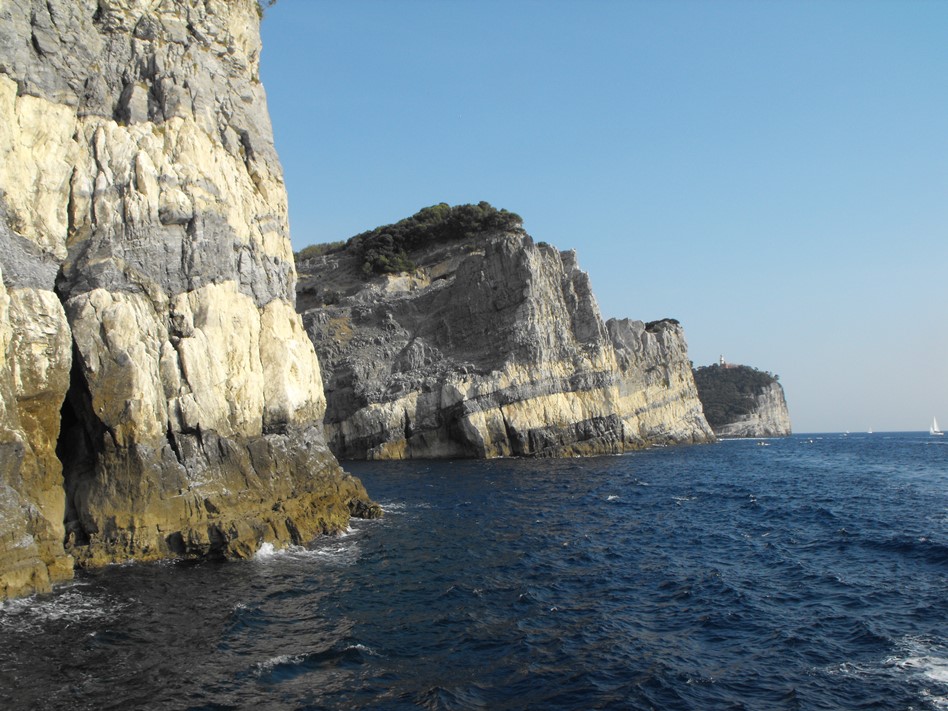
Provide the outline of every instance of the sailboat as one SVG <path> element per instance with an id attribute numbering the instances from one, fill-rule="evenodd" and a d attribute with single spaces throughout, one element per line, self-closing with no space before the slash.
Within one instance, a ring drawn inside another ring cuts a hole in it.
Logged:
<path id="1" fill-rule="evenodd" d="M 934 416 L 933 419 L 932 424 L 930 428 L 930 435 L 935 436 L 944 436 L 944 432 L 940 430 L 938 426 L 937 420 Z"/>

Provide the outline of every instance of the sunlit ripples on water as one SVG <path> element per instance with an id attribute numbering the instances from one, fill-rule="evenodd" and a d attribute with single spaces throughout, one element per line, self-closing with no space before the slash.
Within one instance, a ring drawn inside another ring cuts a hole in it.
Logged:
<path id="1" fill-rule="evenodd" d="M 88 573 L 49 594 L 1 604 L 0 613 L 0 703 L 10 709 L 350 709 L 354 708 L 429 709 L 948 709 L 948 447 L 923 435 L 797 436 L 784 440 L 723 442 L 712 446 L 654 450 L 620 457 L 547 461 L 350 463 L 388 513 L 381 521 L 355 521 L 347 534 L 279 552 L 267 547 L 249 563 L 130 565 Z"/>

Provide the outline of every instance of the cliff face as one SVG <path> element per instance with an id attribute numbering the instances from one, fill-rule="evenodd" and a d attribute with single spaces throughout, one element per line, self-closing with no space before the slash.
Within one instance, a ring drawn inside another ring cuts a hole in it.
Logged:
<path id="1" fill-rule="evenodd" d="M 714 427 L 715 434 L 720 437 L 770 437 L 789 436 L 792 432 L 788 409 L 782 386 L 775 382 L 761 390 L 754 396 L 755 402 L 750 412 L 732 421 Z"/>
<path id="2" fill-rule="evenodd" d="M 791 423 L 783 389 L 775 376 L 744 365 L 714 365 L 698 368 L 693 372 L 706 418 L 718 437 L 766 437 L 787 436 L 791 434 Z"/>
<path id="3" fill-rule="evenodd" d="M 602 321 L 586 274 L 578 269 L 574 252 L 561 253 L 514 230 L 432 245 L 408 255 L 418 268 L 410 273 L 366 278 L 359 253 L 352 248 L 302 262 L 298 304 L 321 361 L 328 400 L 326 426 L 330 447 L 341 458 L 393 459 L 446 457 L 551 456 L 621 452 L 655 443 L 693 443 L 713 439 L 697 397 L 681 328 L 673 322 Z"/>
<path id="4" fill-rule="evenodd" d="M 91 563 L 180 555 L 249 555 L 264 541 L 301 541 L 320 531 L 345 527 L 351 504 L 367 498 L 360 483 L 342 472 L 326 447 L 320 425 L 325 405 L 318 362 L 294 309 L 296 276 L 288 235 L 285 192 L 257 70 L 260 47 L 255 0 L 0 0 L 0 342 L 4 357 L 0 377 L 0 596 L 40 590 L 71 574 L 72 556 Z"/>

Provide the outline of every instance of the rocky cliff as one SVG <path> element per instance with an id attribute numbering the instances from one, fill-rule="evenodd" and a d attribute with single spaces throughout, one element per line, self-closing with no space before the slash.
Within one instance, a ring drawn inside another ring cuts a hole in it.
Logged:
<path id="1" fill-rule="evenodd" d="M 754 398 L 755 402 L 750 412 L 734 421 L 722 424 L 714 428 L 715 434 L 721 437 L 770 437 L 789 436 L 792 432 L 789 414 L 782 386 L 776 382 L 767 386 L 756 394 Z"/>
<path id="2" fill-rule="evenodd" d="M 401 240 L 399 225 L 374 231 L 380 242 L 350 241 L 348 247 L 301 261 L 298 304 L 321 361 L 328 401 L 325 421 L 330 448 L 341 458 L 391 459 L 449 457 L 554 456 L 621 452 L 653 444 L 702 442 L 714 438 L 701 412 L 681 327 L 675 322 L 603 321 L 585 273 L 578 268 L 575 255 L 535 242 L 516 225 L 499 222 L 501 229 L 444 231 L 433 241 Z M 425 226 L 433 219 L 430 210 L 449 210 L 445 204 L 424 210 L 409 221 Z M 388 268 L 394 261 L 408 271 Z"/>
<path id="3" fill-rule="evenodd" d="M 260 48 L 256 0 L 0 0 L 0 352 L 0 596 L 40 590 L 71 574 L 73 559 L 92 563 L 173 556 L 250 554 L 264 541 L 296 541 L 346 526 L 350 509 L 365 510 L 366 494 L 358 481 L 342 472 L 326 447 L 320 424 L 325 405 L 317 359 L 294 308 L 296 275 L 288 235 L 285 191 L 257 70 Z"/>
<path id="4" fill-rule="evenodd" d="M 791 434 L 791 423 L 783 388 L 773 375 L 742 365 L 721 364 L 697 368 L 694 373 L 699 395 L 708 421 L 718 437 L 770 437 L 787 436 Z"/>

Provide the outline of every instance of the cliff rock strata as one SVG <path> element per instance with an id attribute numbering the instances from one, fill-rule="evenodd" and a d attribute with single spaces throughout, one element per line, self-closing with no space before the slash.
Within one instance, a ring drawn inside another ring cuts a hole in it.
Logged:
<path id="1" fill-rule="evenodd" d="M 255 0 L 0 0 L 0 348 L 4 355 L 0 378 L 0 596 L 40 590 L 71 574 L 72 557 L 92 563 L 183 555 L 249 556 L 263 541 L 299 541 L 346 525 L 351 507 L 365 512 L 367 497 L 360 483 L 342 471 L 326 447 L 320 423 L 325 406 L 318 363 L 294 308 L 296 275 L 288 238 L 285 191 L 257 70 L 260 47 Z"/>
<path id="2" fill-rule="evenodd" d="M 341 458 L 389 459 L 451 457 L 558 456 L 621 452 L 655 443 L 694 443 L 714 438 L 700 410 L 681 327 L 675 322 L 602 321 L 587 275 L 578 268 L 574 252 L 559 252 L 515 230 L 432 244 L 405 255 L 416 268 L 408 273 L 366 277 L 358 250 L 352 247 L 302 262 L 298 304 L 323 366 L 327 399 L 326 427 L 330 448 Z"/>

